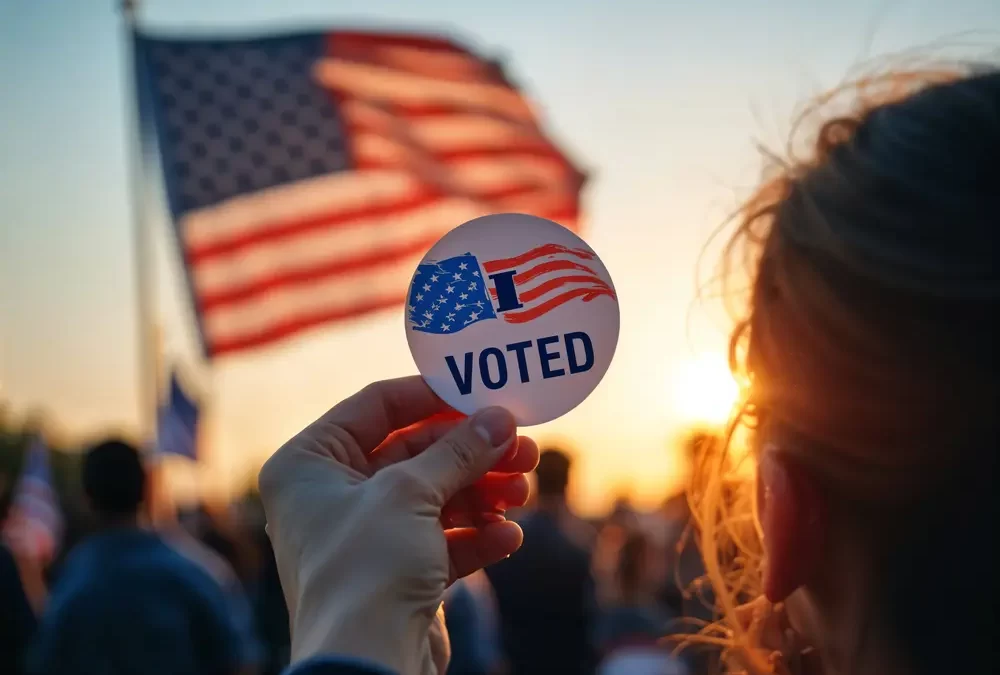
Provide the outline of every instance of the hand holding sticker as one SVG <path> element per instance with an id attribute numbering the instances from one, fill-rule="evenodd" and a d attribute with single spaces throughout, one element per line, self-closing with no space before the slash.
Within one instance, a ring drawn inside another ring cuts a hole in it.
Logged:
<path id="1" fill-rule="evenodd" d="M 498 214 L 475 219 L 449 232 L 430 250 L 416 270 L 409 288 L 406 327 L 408 344 L 419 371 L 438 396 L 460 412 L 470 414 L 483 407 L 496 405 L 510 410 L 521 427 L 553 420 L 577 406 L 596 388 L 612 361 L 619 333 L 619 307 L 610 275 L 594 251 L 573 233 L 552 221 L 521 214 Z"/>

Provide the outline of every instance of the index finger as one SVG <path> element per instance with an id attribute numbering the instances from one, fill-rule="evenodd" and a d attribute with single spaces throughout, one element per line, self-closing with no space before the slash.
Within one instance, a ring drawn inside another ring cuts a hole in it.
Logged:
<path id="1" fill-rule="evenodd" d="M 347 431 L 365 453 L 369 453 L 385 440 L 388 435 L 395 431 L 412 425 L 436 414 L 452 410 L 430 388 L 420 376 L 410 376 L 372 383 L 335 406 L 320 418 L 320 423 L 335 425 Z"/>

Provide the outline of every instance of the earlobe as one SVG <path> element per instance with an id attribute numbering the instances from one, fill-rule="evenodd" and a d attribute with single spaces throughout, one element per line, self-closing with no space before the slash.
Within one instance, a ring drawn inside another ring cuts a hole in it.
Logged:
<path id="1" fill-rule="evenodd" d="M 758 506 L 764 538 L 765 563 L 764 578 L 764 593 L 771 602 L 782 602 L 796 589 L 808 582 L 822 556 L 827 524 L 824 514 L 824 499 L 813 478 L 800 466 L 776 450 L 768 449 L 763 453 L 758 470 Z"/>

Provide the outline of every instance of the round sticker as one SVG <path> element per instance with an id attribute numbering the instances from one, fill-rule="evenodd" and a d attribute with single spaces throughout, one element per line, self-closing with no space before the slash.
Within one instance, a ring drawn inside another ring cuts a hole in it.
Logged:
<path id="1" fill-rule="evenodd" d="M 527 215 L 510 213 L 491 215 L 472 220 L 446 234 L 422 259 L 410 283 L 406 316 L 407 342 L 419 371 L 438 396 L 461 413 L 470 414 L 487 406 L 501 406 L 509 410 L 523 427 L 553 420 L 577 406 L 596 388 L 612 361 L 619 335 L 619 306 L 611 277 L 596 253 L 571 231 L 549 220 Z"/>

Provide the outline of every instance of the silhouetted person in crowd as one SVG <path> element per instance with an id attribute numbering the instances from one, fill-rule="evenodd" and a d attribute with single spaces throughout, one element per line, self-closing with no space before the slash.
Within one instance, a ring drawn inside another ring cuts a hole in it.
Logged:
<path id="1" fill-rule="evenodd" d="M 495 591 L 500 618 L 502 643 L 513 675 L 526 675 L 559 673 L 570 675 L 592 672 L 595 660 L 591 638 L 596 608 L 595 593 L 590 564 L 590 546 L 593 538 L 589 526 L 572 513 L 566 501 L 567 489 L 570 479 L 571 459 L 560 450 L 548 450 L 541 453 L 536 472 L 537 507 L 520 524 L 525 534 L 521 551 L 485 570 Z"/>
<path id="2" fill-rule="evenodd" d="M 146 490 L 146 474 L 136 448 L 115 439 L 98 445 L 88 452 L 82 464 L 83 491 L 97 519 L 98 530 L 71 553 L 50 598 L 39 628 L 38 638 L 29 656 L 28 671 L 37 675 L 88 674 L 114 675 L 201 674 L 222 675 L 240 672 L 241 642 L 237 628 L 233 625 L 222 590 L 202 569 L 167 545 L 160 536 L 139 526 Z"/>
<path id="3" fill-rule="evenodd" d="M 668 633 L 672 616 L 662 610 L 648 592 L 652 554 L 649 537 L 638 529 L 628 534 L 620 550 L 614 577 L 615 595 L 602 610 L 596 629 L 595 641 L 602 660 L 598 671 L 599 675 L 680 675 L 686 672 L 683 663 L 671 655 L 669 649 L 658 643 Z"/>
<path id="4" fill-rule="evenodd" d="M 711 602 L 706 605 L 705 599 L 692 587 L 705 573 L 701 555 L 693 539 L 693 523 L 687 492 L 689 486 L 685 485 L 683 489 L 669 497 L 661 506 L 658 514 L 666 563 L 661 586 L 657 591 L 657 595 L 664 608 L 673 614 L 707 621 L 712 619 Z M 720 443 L 721 439 L 716 432 L 697 428 L 682 440 L 681 449 L 686 464 L 692 468 L 700 450 L 705 444 Z"/>
<path id="5" fill-rule="evenodd" d="M 451 649 L 451 657 L 446 675 L 498 675 L 504 672 L 504 664 L 497 633 L 495 603 L 489 583 L 482 572 L 477 572 L 458 581 L 450 587 L 444 601 L 445 617 Z"/>
<path id="6" fill-rule="evenodd" d="M 24 589 L 15 556 L 5 543 L 0 543 L 0 673 L 20 674 L 23 670 L 24 655 L 37 627 L 37 620 Z"/>

